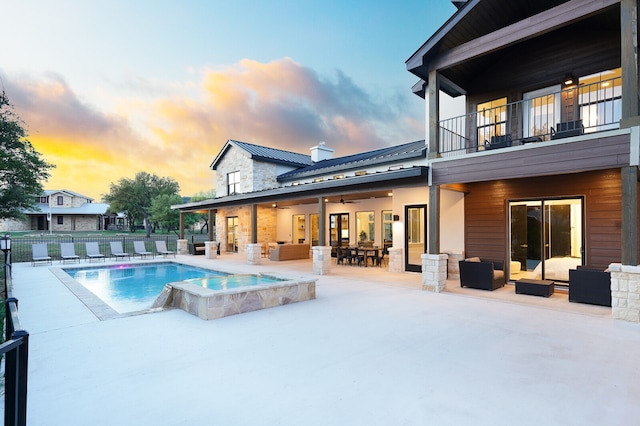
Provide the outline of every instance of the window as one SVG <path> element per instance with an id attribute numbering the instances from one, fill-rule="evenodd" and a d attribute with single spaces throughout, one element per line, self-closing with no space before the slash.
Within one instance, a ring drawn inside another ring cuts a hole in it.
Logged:
<path id="1" fill-rule="evenodd" d="M 63 196 L 57 196 L 57 205 L 62 205 L 64 204 L 64 200 Z"/>
<path id="2" fill-rule="evenodd" d="M 391 210 L 383 210 L 382 213 L 382 234 L 384 243 L 388 243 L 392 242 L 393 236 L 393 215 Z"/>
<path id="3" fill-rule="evenodd" d="M 357 237 L 359 242 L 373 242 L 375 239 L 375 217 L 373 211 L 364 211 L 362 212 L 356 212 L 356 223 Z"/>
<path id="4" fill-rule="evenodd" d="M 49 197 L 39 197 L 35 200 L 39 203 L 44 204 L 48 204 Z"/>
<path id="5" fill-rule="evenodd" d="M 580 117 L 587 133 L 618 128 L 618 123 L 621 118 L 621 108 L 622 86 L 621 69 L 618 68 L 613 70 L 581 77 L 579 81 L 578 97 L 580 110 Z"/>
<path id="6" fill-rule="evenodd" d="M 507 97 L 502 98 L 478 104 L 477 109 L 477 123 L 478 141 L 480 145 L 485 141 L 491 141 L 491 136 L 497 136 L 506 135 L 507 125 L 507 110 L 506 106 L 507 102 Z"/>
<path id="7" fill-rule="evenodd" d="M 61 225 L 65 222 L 63 222 L 63 217 L 62 215 L 58 215 L 57 218 L 57 224 Z"/>
<path id="8" fill-rule="evenodd" d="M 228 192 L 227 190 L 228 195 L 239 193 L 240 187 L 239 188 L 240 182 L 240 173 L 239 171 L 235 171 L 227 174 L 227 180 Z"/>

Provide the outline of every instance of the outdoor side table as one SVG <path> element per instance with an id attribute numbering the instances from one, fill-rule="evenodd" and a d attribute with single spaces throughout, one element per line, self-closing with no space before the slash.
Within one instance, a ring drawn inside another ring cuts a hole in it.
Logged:
<path id="1" fill-rule="evenodd" d="M 554 292 L 554 281 L 548 280 L 540 280 L 525 278 L 517 280 L 515 284 L 515 289 L 517 294 L 523 294 L 539 296 L 550 297 Z"/>

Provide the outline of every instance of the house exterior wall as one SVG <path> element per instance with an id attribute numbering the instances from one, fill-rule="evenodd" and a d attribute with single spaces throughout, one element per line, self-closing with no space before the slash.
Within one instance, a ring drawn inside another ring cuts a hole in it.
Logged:
<path id="1" fill-rule="evenodd" d="M 228 174 L 236 171 L 240 171 L 240 184 L 238 193 L 246 193 L 279 187 L 276 179 L 277 173 L 281 172 L 276 164 L 265 162 L 252 160 L 249 156 L 247 152 L 235 146 L 231 146 L 216 168 L 216 197 L 229 196 L 227 182 Z"/>
<path id="2" fill-rule="evenodd" d="M 469 191 L 464 200 L 465 224 L 465 245 L 467 257 L 478 256 L 482 258 L 498 260 L 507 260 L 509 256 L 507 252 L 508 244 L 508 214 L 507 209 L 509 200 L 584 196 L 584 263 L 590 266 L 605 269 L 610 263 L 619 262 L 621 255 L 621 180 L 619 168 L 559 176 L 549 176 L 499 181 L 472 183 L 468 185 Z"/>
<path id="3" fill-rule="evenodd" d="M 237 216 L 238 218 L 237 240 L 238 248 L 238 253 L 247 253 L 247 246 L 251 241 L 251 210 L 250 206 L 240 206 L 238 207 L 230 207 L 218 209 L 216 217 L 216 233 L 218 241 L 221 243 L 221 251 L 231 251 L 228 242 L 227 218 Z M 276 228 L 274 225 L 276 222 L 276 209 L 265 207 L 258 207 L 257 212 L 257 242 L 265 245 L 276 240 Z"/>

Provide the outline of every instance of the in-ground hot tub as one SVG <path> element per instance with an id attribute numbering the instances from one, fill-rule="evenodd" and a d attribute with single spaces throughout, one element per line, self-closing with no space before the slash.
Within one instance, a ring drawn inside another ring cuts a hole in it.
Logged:
<path id="1" fill-rule="evenodd" d="M 217 289 L 208 287 L 207 278 L 199 279 L 197 284 L 190 280 L 170 283 L 166 285 L 151 308 L 176 307 L 206 320 L 221 318 L 227 316 L 299 302 L 315 299 L 315 292 L 316 280 L 308 279 L 287 279 L 266 274 L 258 274 L 258 281 L 249 285 L 232 288 Z"/>

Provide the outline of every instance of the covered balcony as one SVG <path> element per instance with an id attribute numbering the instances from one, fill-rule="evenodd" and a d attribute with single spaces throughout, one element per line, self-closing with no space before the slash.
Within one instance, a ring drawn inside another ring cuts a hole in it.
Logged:
<path id="1" fill-rule="evenodd" d="M 622 113 L 622 80 L 620 69 L 578 78 L 568 74 L 561 85 L 540 90 L 524 93 L 521 100 L 508 103 L 506 97 L 477 105 L 477 111 L 460 116 L 441 120 L 439 126 L 438 157 L 456 157 L 468 154 L 534 143 L 543 143 L 554 140 L 578 137 L 588 134 L 618 129 Z"/>

